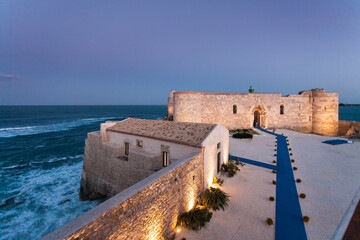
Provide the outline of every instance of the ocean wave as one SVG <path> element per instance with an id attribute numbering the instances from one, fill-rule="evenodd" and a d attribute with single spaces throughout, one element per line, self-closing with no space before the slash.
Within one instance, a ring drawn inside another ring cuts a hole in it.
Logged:
<path id="1" fill-rule="evenodd" d="M 8 138 L 10 137 L 21 136 L 39 134 L 43 133 L 54 132 L 64 131 L 84 125 L 92 124 L 92 123 L 104 121 L 110 119 L 115 119 L 120 117 L 102 117 L 100 118 L 89 118 L 71 121 L 46 125 L 32 126 L 19 127 L 7 128 L 1 128 L 0 131 L 0 138 Z"/>
<path id="2" fill-rule="evenodd" d="M 47 159 L 43 161 L 33 162 L 35 161 L 24 164 L 14 165 L 0 168 L 3 170 L 6 170 L 21 169 L 29 167 L 42 166 L 42 165 L 56 163 L 65 161 L 66 162 L 70 160 L 79 159 L 80 157 L 82 161 L 83 155 L 84 154 L 79 154 L 81 155 L 70 156 L 62 157 L 58 157 Z"/>
<path id="3" fill-rule="evenodd" d="M 82 166 L 82 161 L 73 165 L 64 165 L 51 169 L 36 169 L 20 175 L 11 176 L 11 187 L 9 187 L 5 198 L 0 200 L 0 205 L 5 203 L 5 199 L 12 199 L 13 201 L 9 206 L 2 208 L 0 235 L 0 239 L 38 239 L 47 233 L 57 228 L 97 205 L 100 201 L 81 201 L 78 194 L 78 189 L 80 185 Z M 13 226 L 21 226 L 21 228 L 17 228 Z"/>

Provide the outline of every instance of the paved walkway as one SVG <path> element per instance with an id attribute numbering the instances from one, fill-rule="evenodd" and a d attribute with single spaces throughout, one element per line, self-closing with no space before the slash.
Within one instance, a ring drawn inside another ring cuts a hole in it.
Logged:
<path id="1" fill-rule="evenodd" d="M 277 166 L 256 161 L 235 156 L 230 156 L 231 159 L 238 159 L 246 163 L 271 169 L 277 170 L 276 201 L 275 240 L 292 239 L 297 239 L 302 240 L 307 239 L 304 223 L 302 219 L 302 214 L 298 195 L 289 155 L 286 138 L 285 136 L 279 135 L 261 128 L 259 129 L 269 134 L 277 136 Z"/>

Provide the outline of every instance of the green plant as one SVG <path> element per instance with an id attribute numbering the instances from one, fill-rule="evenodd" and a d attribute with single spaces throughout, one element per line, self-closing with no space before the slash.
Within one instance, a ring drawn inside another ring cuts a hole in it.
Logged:
<path id="1" fill-rule="evenodd" d="M 277 156 L 277 154 L 274 154 L 274 156 Z"/>
<path id="2" fill-rule="evenodd" d="M 276 170 L 272 170 L 272 173 L 277 173 L 277 171 Z"/>
<path id="3" fill-rule="evenodd" d="M 273 221 L 272 218 L 268 218 L 267 217 L 266 222 L 268 225 L 273 225 Z"/>
<path id="4" fill-rule="evenodd" d="M 299 196 L 300 198 L 305 199 L 306 198 L 306 194 L 303 193 L 299 194 Z"/>
<path id="5" fill-rule="evenodd" d="M 251 140 L 253 137 L 254 136 L 250 133 L 246 132 L 241 132 L 243 133 L 236 133 L 232 135 L 233 138 L 240 139 L 250 138 Z"/>
<path id="6" fill-rule="evenodd" d="M 290 153 L 290 157 L 291 156 L 294 154 Z"/>
<path id="7" fill-rule="evenodd" d="M 176 234 L 174 232 L 174 234 L 168 237 L 161 237 L 161 240 L 175 240 L 175 238 Z"/>
<path id="8" fill-rule="evenodd" d="M 277 163 L 277 161 L 275 160 L 273 160 L 273 163 Z"/>
<path id="9" fill-rule="evenodd" d="M 296 161 L 293 159 L 291 159 L 291 162 L 294 163 Z"/>
<path id="10" fill-rule="evenodd" d="M 274 180 L 271 182 L 275 185 L 278 183 L 276 182 L 278 181 Z"/>
<path id="11" fill-rule="evenodd" d="M 300 179 L 296 179 L 297 184 L 298 183 L 301 183 L 303 181 Z"/>
<path id="12" fill-rule="evenodd" d="M 274 201 L 276 199 L 272 196 L 270 196 L 269 199 L 270 201 Z"/>
<path id="13" fill-rule="evenodd" d="M 290 151 L 293 149 L 289 148 L 289 152 Z"/>
<path id="14" fill-rule="evenodd" d="M 213 184 L 219 184 L 221 187 L 223 183 L 223 180 L 220 178 L 213 177 Z"/>
<path id="15" fill-rule="evenodd" d="M 215 211 L 220 210 L 220 209 L 223 210 L 228 206 L 229 196 L 223 191 L 218 188 L 209 187 L 211 188 L 209 189 L 207 189 L 204 193 L 201 198 L 202 204 L 204 206 Z"/>
<path id="16" fill-rule="evenodd" d="M 212 217 L 212 213 L 208 210 L 210 209 L 204 208 L 194 207 L 193 209 L 178 216 L 177 225 L 177 226 L 186 227 L 187 229 L 196 230 L 196 231 L 200 229 L 208 222 L 210 221 Z"/>
<path id="17" fill-rule="evenodd" d="M 221 168 L 221 172 L 223 173 L 227 173 L 230 178 L 234 176 L 235 175 L 237 170 L 239 170 L 239 168 L 234 164 L 230 161 L 229 160 L 226 164 L 222 164 Z"/>
<path id="18" fill-rule="evenodd" d="M 274 149 L 274 151 L 277 151 L 277 149 Z"/>
<path id="19" fill-rule="evenodd" d="M 275 144 L 275 147 L 277 147 L 277 144 Z"/>
<path id="20" fill-rule="evenodd" d="M 291 144 L 287 143 L 288 146 Z"/>
<path id="21" fill-rule="evenodd" d="M 311 219 L 307 216 L 303 216 L 303 218 L 302 218 L 304 222 L 309 222 L 310 220 Z"/>
<path id="22" fill-rule="evenodd" d="M 235 164 L 237 165 L 241 164 L 240 163 L 239 159 L 236 159 Z"/>
<path id="23" fill-rule="evenodd" d="M 293 170 L 296 171 L 297 169 L 297 167 L 293 167 Z"/>

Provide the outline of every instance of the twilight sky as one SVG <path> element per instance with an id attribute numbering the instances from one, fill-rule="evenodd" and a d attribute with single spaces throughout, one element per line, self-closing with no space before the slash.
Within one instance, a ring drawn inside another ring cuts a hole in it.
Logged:
<path id="1" fill-rule="evenodd" d="M 246 92 L 251 84 L 257 92 L 280 92 L 284 94 L 296 94 L 300 91 L 318 87 L 330 91 L 340 92 L 340 102 L 360 103 L 360 1 L 305 0 L 301 1 L 152 1 L 98 1 L 0 0 L 0 105 L 105 104 L 166 104 L 169 90 L 181 91 L 185 90 L 219 92 Z"/>

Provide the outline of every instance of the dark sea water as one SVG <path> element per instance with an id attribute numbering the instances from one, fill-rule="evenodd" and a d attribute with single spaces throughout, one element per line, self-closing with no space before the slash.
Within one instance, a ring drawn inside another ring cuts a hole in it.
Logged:
<path id="1" fill-rule="evenodd" d="M 87 133 L 93 131 L 99 131 L 100 123 L 109 120 L 122 120 L 128 117 L 155 119 L 161 119 L 166 116 L 167 106 L 25 106 L 0 106 L 0 239 L 36 239 L 57 228 L 97 205 L 98 201 L 80 201 L 78 193 L 79 189 L 83 161 L 84 143 Z"/>
<path id="2" fill-rule="evenodd" d="M 0 220 L 0 239 L 37 239 L 97 205 L 98 201 L 80 201 L 78 193 L 80 182 L 83 161 L 84 143 L 87 132 L 98 131 L 101 123 L 107 120 L 122 120 L 128 117 L 155 119 L 161 119 L 166 116 L 167 106 L 28 106 L 24 107 L 18 106 L 0 106 Z M 340 119 L 360 121 L 360 107 L 340 107 Z"/>

